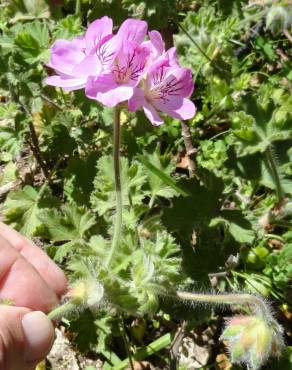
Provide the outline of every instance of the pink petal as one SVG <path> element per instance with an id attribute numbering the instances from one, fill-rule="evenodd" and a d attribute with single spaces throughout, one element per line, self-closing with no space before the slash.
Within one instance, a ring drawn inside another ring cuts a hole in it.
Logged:
<path id="1" fill-rule="evenodd" d="M 169 67 L 169 63 L 167 59 L 165 58 L 157 58 L 153 63 L 148 69 L 148 80 L 152 82 L 155 85 L 160 82 L 162 82 L 165 78 L 167 71 L 167 67 Z"/>
<path id="2" fill-rule="evenodd" d="M 180 93 L 180 95 L 184 97 L 188 97 L 192 94 L 194 87 L 194 83 L 193 83 L 191 70 L 187 68 L 176 67 L 172 67 L 167 70 L 167 80 L 170 80 L 174 78 L 176 79 L 178 85 L 181 86 Z"/>
<path id="3" fill-rule="evenodd" d="M 118 38 L 124 40 L 134 41 L 138 43 L 141 43 L 144 39 L 146 35 L 148 26 L 146 22 L 144 21 L 132 19 L 128 19 L 122 23 L 117 34 Z"/>
<path id="4" fill-rule="evenodd" d="M 153 106 L 147 102 L 146 101 L 143 107 L 144 112 L 146 116 L 151 122 L 153 125 L 157 126 L 163 124 L 164 122 L 159 115 Z"/>
<path id="5" fill-rule="evenodd" d="M 103 68 L 110 67 L 113 62 L 116 55 L 119 51 L 121 46 L 121 44 L 117 39 L 116 37 L 111 35 L 107 35 L 98 43 L 94 52 L 95 55 L 99 58 L 100 64 L 101 64 Z"/>
<path id="6" fill-rule="evenodd" d="M 113 23 L 112 19 L 106 16 L 96 20 L 90 24 L 87 30 L 85 35 L 86 49 L 87 53 L 89 54 L 104 37 L 112 34 Z"/>
<path id="7" fill-rule="evenodd" d="M 116 58 L 116 65 L 113 69 L 117 81 L 127 77 L 132 81 L 134 85 L 138 83 L 144 72 L 148 56 L 150 52 L 149 48 L 142 45 L 140 45 L 133 41 L 124 40 L 122 47 Z"/>
<path id="8" fill-rule="evenodd" d="M 133 88 L 129 86 L 121 85 L 117 85 L 116 87 L 112 89 L 105 93 L 98 93 L 97 96 L 97 100 L 98 100 L 103 104 L 108 107 L 113 107 L 120 103 L 130 99 L 132 97 L 133 93 Z"/>
<path id="9" fill-rule="evenodd" d="M 128 103 L 128 107 L 129 111 L 134 112 L 138 110 L 144 105 L 146 104 L 143 90 L 139 88 L 135 88 L 134 91 L 133 96 L 129 99 Z"/>
<path id="10" fill-rule="evenodd" d="M 80 77 L 94 76 L 98 75 L 101 71 L 101 65 L 99 60 L 96 56 L 92 55 L 86 57 L 84 57 L 86 58 L 73 68 L 72 73 L 73 76 Z"/>
<path id="11" fill-rule="evenodd" d="M 159 56 L 163 54 L 165 47 L 161 34 L 158 31 L 154 30 L 148 33 L 151 44 L 152 44 L 155 51 L 156 56 Z"/>
<path id="12" fill-rule="evenodd" d="M 149 68 L 148 72 L 148 76 L 147 80 L 152 89 L 154 89 L 159 92 L 163 99 L 167 99 L 172 96 L 183 97 L 188 97 L 192 94 L 194 86 L 192 79 L 191 70 L 186 68 L 177 67 L 169 66 L 169 61 L 166 59 L 158 58 L 156 62 Z"/>
<path id="13" fill-rule="evenodd" d="M 84 46 L 84 42 L 80 38 L 76 38 L 72 41 L 62 40 L 58 40 L 52 45 L 51 52 L 50 67 L 54 68 L 58 72 L 70 75 L 74 66 L 79 63 L 84 59 L 85 55 L 83 51 L 82 46 Z"/>
<path id="14" fill-rule="evenodd" d="M 65 88 L 64 89 L 64 90 L 69 91 L 80 89 L 84 87 L 86 82 L 86 78 L 73 78 L 61 76 L 50 76 L 45 79 L 45 83 L 48 85 Z"/>
<path id="15" fill-rule="evenodd" d="M 170 66 L 175 66 L 179 67 L 177 52 L 175 47 L 171 47 L 173 48 L 168 49 L 166 53 L 165 52 L 165 56 L 169 61 Z"/>
<path id="16" fill-rule="evenodd" d="M 97 77 L 98 78 L 89 77 L 86 84 L 85 92 L 87 97 L 97 100 L 103 104 L 109 107 L 113 107 L 122 102 L 127 100 L 131 98 L 133 94 L 133 87 L 126 85 L 121 85 L 117 84 L 112 74 L 108 73 Z"/>
<path id="17" fill-rule="evenodd" d="M 181 98 L 174 96 L 164 101 L 162 99 L 153 101 L 153 106 L 154 104 L 155 108 L 173 117 L 181 120 L 185 120 L 193 118 L 196 112 L 196 108 L 193 102 L 192 103 L 189 99 L 183 98 Z"/>

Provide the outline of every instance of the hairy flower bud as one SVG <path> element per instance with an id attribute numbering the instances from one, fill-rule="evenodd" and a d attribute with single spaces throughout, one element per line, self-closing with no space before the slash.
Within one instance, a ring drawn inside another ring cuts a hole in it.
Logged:
<path id="1" fill-rule="evenodd" d="M 291 8 L 288 4 L 287 6 L 272 6 L 269 11 L 266 18 L 266 27 L 272 31 L 273 33 L 277 33 L 282 31 L 291 27 L 291 22 L 292 12 Z"/>
<path id="2" fill-rule="evenodd" d="M 90 308 L 96 307 L 100 302 L 103 296 L 104 290 L 103 286 L 97 282 L 87 279 L 89 280 L 82 280 L 78 281 L 74 287 L 69 290 L 67 296 L 73 304 Z"/>
<path id="3" fill-rule="evenodd" d="M 283 346 L 282 329 L 273 318 L 265 319 L 264 317 L 255 315 L 256 316 L 236 316 L 227 321 L 227 325 L 221 337 L 223 339 L 227 340 L 232 362 L 235 363 L 243 363 L 249 366 L 250 369 L 255 370 L 259 369 L 266 361 L 271 356 L 278 356 L 281 352 Z"/>

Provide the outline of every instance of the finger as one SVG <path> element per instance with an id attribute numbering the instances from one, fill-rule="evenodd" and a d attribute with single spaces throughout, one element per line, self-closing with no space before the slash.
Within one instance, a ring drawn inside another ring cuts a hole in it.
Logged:
<path id="1" fill-rule="evenodd" d="M 44 252 L 33 243 L 29 240 L 24 237 L 16 231 L 4 223 L 0 222 L 0 236 L 8 240 L 11 245 L 19 251 L 25 259 L 31 263 L 38 271 L 48 285 L 52 287 L 58 296 L 61 296 L 65 292 L 67 283 L 66 278 L 63 272 Z"/>
<path id="2" fill-rule="evenodd" d="M 14 248 L 4 239 L 0 236 L 0 299 L 13 301 L 15 305 L 27 307 L 36 310 L 40 310 L 47 312 L 58 304 L 58 299 L 55 292 L 45 281 L 31 264 Z"/>
<path id="3" fill-rule="evenodd" d="M 34 369 L 39 361 L 45 357 L 51 348 L 54 338 L 54 329 L 49 319 L 42 312 L 36 311 L 31 312 L 28 309 L 20 307 L 13 307 L 2 305 L 0 308 L 0 370 L 30 370 Z"/>

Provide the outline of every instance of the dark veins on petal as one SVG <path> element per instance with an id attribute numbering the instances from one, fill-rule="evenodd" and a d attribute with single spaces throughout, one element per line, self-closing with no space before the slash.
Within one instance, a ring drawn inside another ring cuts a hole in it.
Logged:
<path id="1" fill-rule="evenodd" d="M 173 96 L 177 96 L 182 95 L 178 92 L 181 91 L 183 87 L 183 84 L 181 80 L 177 80 L 173 75 L 168 81 L 160 81 L 162 82 L 156 84 L 154 89 L 152 89 L 158 92 L 157 96 L 153 98 L 155 99 L 159 99 L 163 100 L 164 103 L 168 101 L 169 101 L 168 97 Z"/>

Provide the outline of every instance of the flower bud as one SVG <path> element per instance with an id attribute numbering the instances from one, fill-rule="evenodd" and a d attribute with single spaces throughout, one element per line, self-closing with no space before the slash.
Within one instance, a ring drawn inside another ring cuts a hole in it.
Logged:
<path id="1" fill-rule="evenodd" d="M 74 304 L 78 306 L 83 306 L 91 308 L 96 307 L 100 302 L 103 297 L 104 289 L 102 285 L 95 281 L 87 279 L 89 280 L 82 280 L 78 281 L 74 287 L 69 290 L 67 296 L 71 301 Z"/>
<path id="2" fill-rule="evenodd" d="M 274 33 L 277 33 L 282 31 L 291 27 L 291 9 L 288 5 L 286 6 L 272 6 L 269 11 L 266 17 L 266 27 Z"/>
<path id="3" fill-rule="evenodd" d="M 243 363 L 249 366 L 250 369 L 257 370 L 263 365 L 270 356 L 278 356 L 283 348 L 282 329 L 271 317 L 267 321 L 264 317 L 258 316 L 235 316 L 229 320 L 221 338 L 227 340 L 232 362 L 235 363 Z"/>

